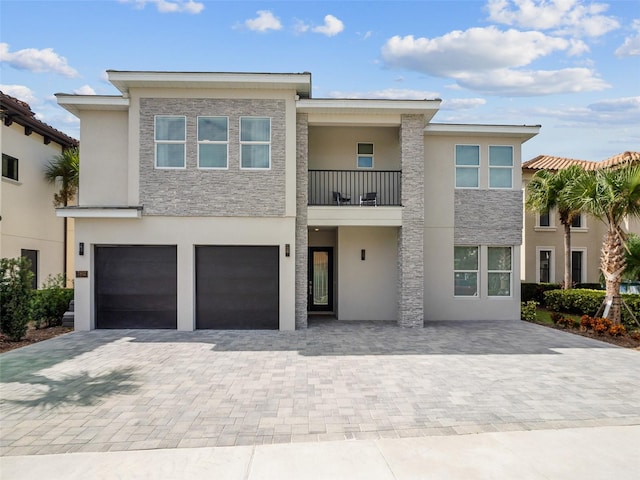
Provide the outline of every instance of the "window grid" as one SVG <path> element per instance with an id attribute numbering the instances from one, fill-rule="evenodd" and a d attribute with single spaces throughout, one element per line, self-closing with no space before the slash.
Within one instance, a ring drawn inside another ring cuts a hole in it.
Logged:
<path id="1" fill-rule="evenodd" d="M 357 168 L 361 169 L 374 169 L 374 144 L 371 142 L 359 142 L 357 145 Z"/>
<path id="2" fill-rule="evenodd" d="M 222 116 L 197 116 L 197 123 L 198 161 L 198 168 L 203 169 L 228 169 L 228 137 L 228 117 Z M 214 158 L 207 158 L 212 155 Z"/>
<path id="3" fill-rule="evenodd" d="M 479 188 L 480 147 L 479 145 L 455 145 L 455 184 L 456 188 Z"/>
<path id="4" fill-rule="evenodd" d="M 186 116 L 164 115 L 156 115 L 154 119 L 155 164 L 155 167 L 159 169 L 182 169 L 186 168 Z"/>
<path id="5" fill-rule="evenodd" d="M 513 188 L 513 146 L 489 146 L 489 188 L 505 189 L 509 189 Z"/>
<path id="6" fill-rule="evenodd" d="M 18 181 L 19 179 L 18 171 L 19 163 L 19 159 L 6 154 L 2 154 L 2 176 L 13 180 Z"/>
<path id="7" fill-rule="evenodd" d="M 477 297 L 479 292 L 479 287 L 478 283 L 479 275 L 479 246 L 454 246 L 454 296 L 459 297 Z"/>
<path id="8" fill-rule="evenodd" d="M 512 260 L 512 251 L 511 247 L 487 247 L 487 254 L 488 261 L 487 272 L 488 297 L 497 297 L 511 296 Z"/>
<path id="9" fill-rule="evenodd" d="M 267 170 L 271 168 L 271 118 L 265 117 L 240 117 L 240 168 L 246 170 Z"/>

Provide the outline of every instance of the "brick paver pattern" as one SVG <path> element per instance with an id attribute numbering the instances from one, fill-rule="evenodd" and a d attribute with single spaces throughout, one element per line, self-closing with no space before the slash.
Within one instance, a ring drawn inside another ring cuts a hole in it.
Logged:
<path id="1" fill-rule="evenodd" d="M 423 329 L 403 329 L 390 322 L 352 322 L 310 321 L 310 329 L 291 332 L 265 331 L 203 331 L 111 330 L 74 333 L 0 355 L 0 454 L 25 455 L 71 452 L 242 445 L 327 440 L 392 438 L 515 430 L 640 424 L 640 353 L 524 322 L 428 322 Z"/>

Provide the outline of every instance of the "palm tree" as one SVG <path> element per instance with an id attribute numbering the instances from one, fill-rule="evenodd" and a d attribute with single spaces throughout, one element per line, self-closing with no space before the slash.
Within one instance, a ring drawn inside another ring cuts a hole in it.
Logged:
<path id="1" fill-rule="evenodd" d="M 621 319 L 620 298 L 620 285 L 626 265 L 626 244 L 627 236 L 621 226 L 625 219 L 631 219 L 640 218 L 640 165 L 628 164 L 620 168 L 612 169 L 599 169 L 584 175 L 571 184 L 566 193 L 568 201 L 578 206 L 582 210 L 603 221 L 607 227 L 607 231 L 603 244 L 601 254 L 601 269 L 605 279 L 606 291 L 605 302 L 611 305 L 608 316 L 615 324 L 619 324 Z"/>
<path id="2" fill-rule="evenodd" d="M 65 149 L 61 154 L 56 155 L 46 166 L 44 175 L 47 182 L 54 184 L 60 179 L 61 183 L 61 187 L 58 193 L 54 194 L 54 206 L 67 206 L 70 200 L 72 200 L 76 195 L 79 182 L 79 150 L 77 146 Z"/>
<path id="3" fill-rule="evenodd" d="M 584 170 L 575 164 L 567 168 L 556 171 L 540 170 L 535 174 L 527 186 L 526 209 L 538 213 L 550 212 L 553 208 L 557 209 L 564 232 L 564 289 L 570 289 L 572 284 L 571 273 L 571 225 L 574 218 L 580 214 L 581 210 L 573 206 L 567 199 L 565 193 L 567 186 L 577 178 L 584 174 Z"/>
<path id="4" fill-rule="evenodd" d="M 44 177 L 47 182 L 51 184 L 55 184 L 60 181 L 60 190 L 54 194 L 54 207 L 67 206 L 71 200 L 73 200 L 77 193 L 79 182 L 79 148 L 76 146 L 70 148 L 64 149 L 61 154 L 55 155 L 45 168 Z M 63 267 L 64 274 L 67 278 L 67 255 L 68 233 L 68 219 L 64 216 Z"/>
<path id="5" fill-rule="evenodd" d="M 628 234 L 626 244 L 626 268 L 623 276 L 624 280 L 635 281 L 640 280 L 640 236 L 633 234 Z"/>

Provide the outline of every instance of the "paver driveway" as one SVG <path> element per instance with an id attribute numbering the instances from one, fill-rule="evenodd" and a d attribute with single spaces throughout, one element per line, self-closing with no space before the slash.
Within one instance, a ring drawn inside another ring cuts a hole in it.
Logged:
<path id="1" fill-rule="evenodd" d="M 189 332 L 132 330 L 77 332 L 1 355 L 1 454 L 12 455 L 237 445 L 307 441 L 390 438 L 515 430 L 640 424 L 640 353 L 524 322 L 431 322 L 423 329 L 400 329 L 392 323 L 366 322 L 348 323 L 314 322 L 307 331 L 285 332 L 261 331 L 205 331 Z"/>

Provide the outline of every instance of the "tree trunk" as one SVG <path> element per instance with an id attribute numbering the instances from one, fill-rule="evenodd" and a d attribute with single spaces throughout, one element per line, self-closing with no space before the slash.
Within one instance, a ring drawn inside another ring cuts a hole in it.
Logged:
<path id="1" fill-rule="evenodd" d="M 620 286 L 622 277 L 626 264 L 624 242 L 624 234 L 617 226 L 611 226 L 608 231 L 602 249 L 601 264 L 601 268 L 605 278 L 606 290 L 606 303 L 611 302 L 611 306 L 606 316 L 615 324 L 621 324 L 621 317 Z"/>
<path id="2" fill-rule="evenodd" d="M 569 222 L 563 223 L 564 231 L 564 284 L 563 288 L 568 289 L 572 288 L 572 280 L 571 276 L 572 272 L 571 253 L 571 227 Z"/>

